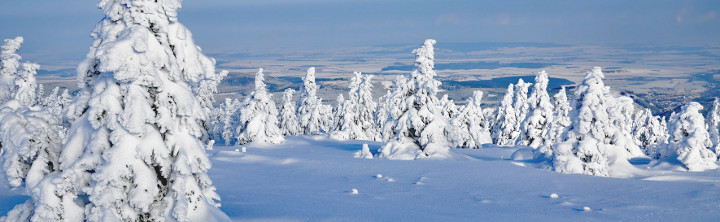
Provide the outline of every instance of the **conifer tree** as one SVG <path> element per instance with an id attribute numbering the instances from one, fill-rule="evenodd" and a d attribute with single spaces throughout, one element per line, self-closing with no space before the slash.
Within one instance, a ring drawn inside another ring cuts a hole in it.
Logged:
<path id="1" fill-rule="evenodd" d="M 659 158 L 657 149 L 658 145 L 665 144 L 669 136 L 667 130 L 666 126 L 662 123 L 664 118 L 657 117 L 652 114 L 650 109 L 643 109 L 636 114 L 633 124 L 633 135 L 636 142 L 646 155 L 655 158 Z"/>
<path id="2" fill-rule="evenodd" d="M 3 44 L 0 49 L 0 103 L 13 97 L 12 92 L 14 92 L 15 87 L 15 79 L 17 74 L 21 67 L 21 62 L 20 64 L 21 56 L 16 53 L 20 48 L 24 40 L 23 37 L 17 37 L 14 39 L 5 39 Z"/>
<path id="3" fill-rule="evenodd" d="M 575 91 L 571 104 L 572 110 L 569 115 L 572 122 L 568 127 L 567 131 L 560 140 L 553 145 L 552 149 L 553 153 L 552 160 L 554 171 L 566 173 L 577 173 L 601 176 L 608 176 L 612 174 L 609 164 L 630 165 L 627 160 L 634 157 L 643 155 L 639 148 L 633 143 L 631 138 L 623 133 L 622 129 L 613 124 L 608 112 L 611 107 L 615 106 L 615 99 L 610 93 L 610 89 L 603 84 L 604 75 L 598 66 L 587 73 L 583 82 Z"/>
<path id="4" fill-rule="evenodd" d="M 668 123 L 669 133 L 669 142 L 660 153 L 660 158 L 673 157 L 682 162 L 689 171 L 700 171 L 719 168 L 715 162 L 717 157 L 711 149 L 713 145 L 708 133 L 704 118 L 699 112 L 704 108 L 698 102 L 692 102 L 683 106 L 680 113 L 674 113 L 670 118 Z"/>
<path id="5" fill-rule="evenodd" d="M 509 84 L 509 85 L 501 103 L 498 105 L 492 130 L 491 132 L 492 134 L 493 143 L 497 145 L 511 145 L 514 139 L 516 136 L 512 135 L 516 133 L 515 127 L 517 120 L 517 113 L 515 108 L 513 107 L 514 89 L 515 88 L 513 84 Z"/>
<path id="6" fill-rule="evenodd" d="M 322 99 L 317 97 L 317 91 L 318 87 L 315 81 L 315 68 L 311 66 L 308 70 L 306 75 L 303 79 L 304 86 L 301 91 L 298 103 L 298 118 L 300 122 L 301 134 L 317 134 L 330 132 L 329 129 L 332 124 L 332 107 L 322 104 Z"/>
<path id="7" fill-rule="evenodd" d="M 717 155 L 720 156 L 720 98 L 716 97 L 713 102 L 713 105 L 707 117 L 708 125 L 708 129 L 710 136 L 710 138 L 713 143 L 714 150 Z"/>
<path id="8" fill-rule="evenodd" d="M 440 101 L 441 111 L 442 115 L 446 117 L 447 119 L 451 119 L 458 113 L 459 109 L 452 99 L 451 101 L 446 93 L 441 99 Z"/>
<path id="9" fill-rule="evenodd" d="M 549 126 L 553 119 L 553 115 L 554 107 L 550 100 L 547 90 L 548 81 L 548 75 L 544 70 L 536 74 L 534 88 L 528 100 L 530 110 L 530 114 L 521 122 L 520 127 L 521 134 L 518 138 L 516 144 L 529 146 L 536 148 L 544 144 L 548 136 Z"/>
<path id="10" fill-rule="evenodd" d="M 438 87 L 441 83 L 433 78 L 437 75 L 433 69 L 434 65 L 434 48 L 435 40 L 427 39 L 421 47 L 413 51 L 415 55 L 415 68 L 411 74 L 409 81 L 404 81 L 400 78 L 392 95 L 390 109 L 390 123 L 384 127 L 393 132 L 393 138 L 379 150 L 378 157 L 393 159 L 418 159 L 447 157 L 450 144 L 447 140 L 450 129 L 448 121 L 441 113 L 437 96 Z"/>
<path id="11" fill-rule="evenodd" d="M 58 117 L 47 108 L 38 103 L 38 96 L 42 95 L 36 92 L 38 86 L 35 81 L 36 71 L 39 65 L 27 62 L 20 64 L 21 57 L 16 53 L 19 49 L 22 42 L 22 37 L 5 40 L 0 57 L 0 88 L 4 90 L 1 94 L 3 99 L 0 103 L 0 155 L 4 177 L 10 186 L 16 188 L 24 186 L 26 193 L 33 198 L 17 206 L 3 220 L 10 221 L 45 221 L 45 214 L 53 213 L 43 208 L 53 198 L 45 198 L 45 193 L 52 190 L 46 181 L 58 172 L 63 129 L 58 126 Z"/>
<path id="12" fill-rule="evenodd" d="M 216 85 L 225 73 L 215 73 L 214 60 L 205 56 L 194 43 L 188 29 L 177 21 L 177 12 L 181 6 L 180 0 L 149 1 L 133 0 L 102 0 L 98 5 L 105 14 L 92 33 L 95 40 L 86 59 L 78 68 L 78 85 L 82 89 L 68 109 L 77 116 L 70 129 L 60 157 L 59 173 L 46 180 L 54 184 L 44 189 L 41 199 L 34 198 L 38 220 L 99 221 L 225 221 L 229 220 L 217 207 L 218 196 L 207 173 L 211 163 L 205 153 L 207 134 L 205 125 Z"/>
<path id="13" fill-rule="evenodd" d="M 539 147 L 538 147 L 536 152 L 535 157 L 549 158 L 552 156 L 553 152 L 552 148 L 555 143 L 561 139 L 566 129 L 571 123 L 569 115 L 571 108 L 567 98 L 565 87 L 562 87 L 558 93 L 554 95 L 554 107 L 553 116 L 552 120 L 548 126 L 548 131 L 547 136 L 544 143 Z"/>
<path id="14" fill-rule="evenodd" d="M 293 95 L 295 91 L 289 88 L 284 91 L 283 96 L 282 105 L 279 118 L 279 127 L 282 132 L 282 135 L 298 135 L 300 132 L 300 128 L 298 119 L 296 113 L 296 108 L 295 103 L 296 103 L 293 99 Z"/>
<path id="15" fill-rule="evenodd" d="M 482 91 L 474 91 L 472 97 L 468 98 L 466 105 L 461 108 L 456 116 L 450 121 L 455 128 L 453 137 L 457 146 L 464 148 L 480 149 L 482 144 L 492 143 L 492 141 L 486 120 L 481 104 L 483 93 Z"/>
<path id="16" fill-rule="evenodd" d="M 265 143 L 278 144 L 285 141 L 281 131 L 278 127 L 278 112 L 274 102 L 271 98 L 272 95 L 267 93 L 267 88 L 264 82 L 263 68 L 260 68 L 255 77 L 255 89 L 245 100 L 244 104 L 240 110 L 239 125 L 237 129 L 237 143 L 240 145 L 255 141 Z"/>

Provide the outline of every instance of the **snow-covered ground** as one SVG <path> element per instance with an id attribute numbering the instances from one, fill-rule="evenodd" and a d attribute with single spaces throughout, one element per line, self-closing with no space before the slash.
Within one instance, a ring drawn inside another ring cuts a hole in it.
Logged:
<path id="1" fill-rule="evenodd" d="M 560 174 L 543 169 L 539 163 L 510 160 L 512 153 L 521 147 L 499 147 L 490 145 L 478 150 L 452 150 L 455 158 L 443 160 L 416 160 L 410 161 L 379 159 L 354 159 L 354 153 L 362 148 L 362 143 L 368 143 L 373 154 L 382 144 L 377 142 L 355 141 L 335 141 L 323 136 L 287 137 L 287 142 L 279 145 L 247 144 L 245 153 L 240 146 L 227 147 L 219 146 L 207 152 L 214 165 L 209 173 L 222 199 L 222 210 L 235 220 L 240 221 L 483 221 L 510 220 L 547 221 L 609 220 L 614 221 L 710 221 L 720 219 L 720 170 L 711 170 L 699 173 L 656 170 L 639 170 L 630 178 L 609 178 L 593 176 Z M 5 215 L 15 205 L 28 199 L 21 192 L 0 188 L 0 215 Z M 646 169 L 649 161 L 633 161 L 639 169 Z"/>

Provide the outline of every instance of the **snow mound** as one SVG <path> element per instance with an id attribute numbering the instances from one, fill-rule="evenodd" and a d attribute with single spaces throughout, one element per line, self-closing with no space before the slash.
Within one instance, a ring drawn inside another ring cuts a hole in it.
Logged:
<path id="1" fill-rule="evenodd" d="M 534 150 L 529 148 L 521 148 L 523 149 L 519 149 L 514 152 L 511 157 L 511 160 L 520 161 L 525 161 L 534 159 Z"/>

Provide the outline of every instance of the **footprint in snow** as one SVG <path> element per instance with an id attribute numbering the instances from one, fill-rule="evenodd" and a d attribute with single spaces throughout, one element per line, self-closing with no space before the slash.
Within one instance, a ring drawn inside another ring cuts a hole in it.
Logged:
<path id="1" fill-rule="evenodd" d="M 424 177 L 420 177 L 418 181 L 413 184 L 418 185 L 422 185 L 426 184 L 426 182 L 428 178 Z"/>

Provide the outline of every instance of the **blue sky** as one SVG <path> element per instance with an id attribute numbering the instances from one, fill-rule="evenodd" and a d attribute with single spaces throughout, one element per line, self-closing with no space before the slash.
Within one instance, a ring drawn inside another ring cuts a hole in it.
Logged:
<path id="1" fill-rule="evenodd" d="M 589 44 L 683 44 L 720 44 L 720 1 L 673 1 L 659 0 L 615 1 L 538 0 L 500 1 L 449 0 L 439 1 L 412 0 L 186 0 L 180 13 L 180 21 L 190 28 L 198 44 L 210 52 L 273 49 L 281 48 L 300 49 L 321 47 L 326 48 L 420 42 L 428 37 L 444 42 L 531 42 Z M 90 32 L 103 15 L 96 7 L 97 0 L 0 0 L 0 38 L 9 38 L 20 34 L 27 39 L 22 50 L 32 58 L 48 55 L 54 56 L 83 57 L 91 43 Z"/>

